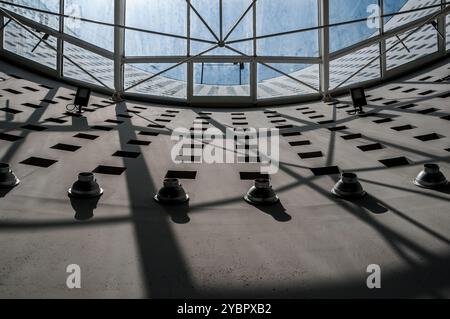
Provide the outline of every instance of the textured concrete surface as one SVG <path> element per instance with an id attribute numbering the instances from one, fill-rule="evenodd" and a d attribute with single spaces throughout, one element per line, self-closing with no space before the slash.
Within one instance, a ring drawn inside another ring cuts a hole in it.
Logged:
<path id="1" fill-rule="evenodd" d="M 357 297 L 450 297 L 450 190 L 435 191 L 418 188 L 411 182 L 426 162 L 438 163 L 446 175 L 450 176 L 449 84 L 450 60 L 409 77 L 369 90 L 369 103 L 370 116 L 358 117 L 347 113 L 349 97 L 341 97 L 338 105 L 328 105 L 320 102 L 266 109 L 191 109 L 129 102 L 108 106 L 106 96 L 93 96 L 91 110 L 79 118 L 64 115 L 67 101 L 59 97 L 73 98 L 74 88 L 32 74 L 0 61 L 0 100 L 21 113 L 0 110 L 0 133 L 23 137 L 15 142 L 0 139 L 0 161 L 10 163 L 22 182 L 17 188 L 0 194 L 0 298 L 36 298 L 51 297 L 61 298 L 222 297 Z M 190 127 L 201 111 L 212 112 L 210 124 L 221 129 L 233 125 L 231 112 L 243 112 L 250 127 L 274 127 L 278 125 L 294 125 L 287 132 L 300 132 L 301 136 L 281 137 L 281 170 L 271 178 L 282 204 L 272 208 L 259 208 L 248 205 L 242 198 L 253 182 L 240 180 L 240 172 L 258 171 L 259 164 L 173 164 L 169 156 L 174 142 L 170 140 L 171 128 Z M 79 172 L 94 170 L 99 165 L 122 166 L 127 170 L 120 175 L 96 174 L 105 192 L 98 203 L 79 204 L 68 199 L 67 192 Z M 164 208 L 158 205 L 152 199 L 168 170 L 197 170 L 196 180 L 181 180 L 191 199 L 188 206 Z M 310 168 L 338 166 L 340 171 L 356 171 L 369 195 L 365 200 L 351 202 L 337 199 L 329 193 L 339 175 L 314 176 Z M 66 286 L 66 267 L 70 264 L 80 264 L 82 275 L 82 289 L 69 290 Z M 382 289 L 370 290 L 366 287 L 366 267 L 376 263 L 382 268 Z M 47 169 L 20 163 L 31 156 L 58 161 Z M 379 160 L 406 156 L 410 165 L 387 168 Z M 84 222 L 77 221 L 74 215 L 86 212 L 92 204 L 94 217 Z M 124 158 L 111 156 L 118 150 L 142 153 L 136 158 Z M 51 149 L 58 143 L 81 146 L 74 152 Z M 302 160 L 297 153 L 321 151 L 323 156 Z M 365 152 L 357 147 L 380 143 L 384 148 Z M 150 141 L 148 146 L 127 145 L 131 138 Z M 98 135 L 96 140 L 74 138 L 78 133 Z M 414 137 L 437 133 L 438 139 L 422 141 Z M 28 124 L 43 126 L 46 130 L 37 132 L 22 127 Z M 288 142 L 309 140 L 311 145 L 291 146 Z M 161 114 L 175 114 L 170 123 L 155 121 L 166 117 Z M 166 125 L 166 129 L 153 129 L 146 126 L 156 123 Z M 268 118 L 267 110 L 276 110 L 281 117 Z M 140 131 L 159 132 L 158 136 L 139 135 Z M 361 133 L 359 138 L 345 140 L 342 136 Z M 392 128 L 411 124 L 411 129 L 397 131 Z M 387 117 L 392 121 L 381 123 L 373 122 Z M 62 119 L 64 123 L 50 122 L 49 118 Z M 101 130 L 95 125 L 111 127 L 110 131 Z M 124 121 L 120 125 L 106 120 Z M 285 118 L 285 123 L 270 123 Z M 43 99 L 57 102 L 48 105 Z M 178 109 L 178 114 L 165 112 Z M 342 127 L 336 131 L 329 131 L 333 127 Z M 334 123 L 317 124 L 329 120 Z"/>

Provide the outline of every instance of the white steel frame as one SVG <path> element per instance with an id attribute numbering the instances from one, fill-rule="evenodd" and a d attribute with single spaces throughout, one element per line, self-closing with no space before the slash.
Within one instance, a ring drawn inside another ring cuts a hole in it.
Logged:
<path id="1" fill-rule="evenodd" d="M 35 70 L 76 85 L 89 85 L 89 84 L 64 77 L 63 60 L 67 59 L 97 81 L 100 85 L 90 85 L 95 89 L 108 94 L 119 93 L 127 97 L 155 102 L 172 103 L 186 105 L 233 106 L 272 105 L 299 102 L 322 97 L 326 98 L 331 94 L 339 94 L 352 86 L 343 82 L 336 88 L 330 91 L 330 62 L 374 44 L 379 44 L 380 54 L 376 59 L 380 61 L 381 77 L 375 80 L 366 81 L 363 85 L 371 85 L 400 75 L 417 67 L 417 60 L 392 70 L 387 70 L 386 53 L 394 47 L 401 44 L 400 40 L 391 48 L 386 47 L 386 39 L 408 32 L 404 40 L 430 21 L 437 21 L 439 31 L 446 35 L 446 16 L 450 10 L 449 2 L 441 0 L 441 4 L 433 7 L 440 7 L 440 11 L 426 16 L 388 31 L 384 30 L 383 18 L 379 19 L 380 27 L 378 35 L 336 52 L 330 52 L 329 31 L 331 27 L 366 21 L 362 19 L 333 24 L 329 24 L 329 0 L 318 0 L 318 26 L 259 36 L 256 33 L 256 8 L 259 0 L 253 0 L 250 5 L 235 23 L 231 30 L 224 30 L 222 20 L 222 11 L 223 1 L 219 0 L 220 8 L 220 33 L 216 34 L 193 5 L 190 0 L 186 0 L 187 20 L 187 35 L 183 36 L 136 28 L 126 26 L 126 0 L 114 0 L 114 23 L 107 23 L 80 18 L 81 21 L 114 27 L 114 53 L 64 33 L 64 19 L 70 17 L 64 14 L 64 0 L 60 0 L 60 12 L 56 13 L 33 9 L 39 12 L 59 16 L 59 31 L 0 7 L 0 29 L 10 18 L 36 37 L 40 38 L 33 30 L 46 33 L 57 39 L 57 47 L 53 48 L 57 53 L 57 62 L 56 71 L 7 51 L 3 47 L 3 32 L 0 32 L 0 55 L 6 58 L 22 61 Z M 273 67 L 268 63 L 284 63 L 315 64 L 319 65 L 319 88 L 316 94 L 257 100 L 257 65 L 261 64 L 305 86 L 313 87 Z M 210 62 L 218 63 L 235 62 L 250 63 L 250 96 L 222 97 L 194 96 L 194 63 L 207 63 Z M 247 55 L 231 47 L 230 44 L 246 41 L 253 41 L 253 52 L 257 53 L 257 40 L 267 38 L 309 31 L 318 29 L 319 57 L 295 57 Z M 125 56 L 125 30 L 130 30 L 184 39 L 187 44 L 187 56 Z M 187 99 L 179 99 L 166 97 L 128 93 L 128 90 L 176 67 L 187 64 Z M 64 55 L 64 46 L 66 42 L 114 61 L 114 88 L 109 87 L 69 58 Z M 129 63 L 173 63 L 173 66 L 129 87 L 124 87 L 124 66 Z M 253 15 L 253 37 L 229 41 L 229 36 L 250 11 Z M 191 17 L 194 13 L 213 36 L 215 41 L 190 37 Z M 420 63 L 427 63 L 444 57 L 448 54 L 445 40 L 438 37 L 438 51 L 419 60 Z M 191 40 L 210 44 L 211 48 L 196 55 L 190 54 Z M 218 47 L 225 47 L 237 54 L 232 56 L 209 56 L 204 54 Z M 384 8 L 383 0 L 378 0 L 381 10 Z M 385 16 L 382 10 L 381 17 L 398 15 L 398 13 Z M 0 0 L 0 4 L 15 5 Z M 420 10 L 416 9 L 399 14 L 403 14 Z M 43 41 L 45 45 L 52 47 L 47 42 Z"/>

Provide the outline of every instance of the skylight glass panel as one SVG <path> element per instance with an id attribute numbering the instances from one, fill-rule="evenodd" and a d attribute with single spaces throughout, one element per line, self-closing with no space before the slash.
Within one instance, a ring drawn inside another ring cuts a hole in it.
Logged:
<path id="1" fill-rule="evenodd" d="M 378 5 L 378 0 L 361 0 L 357 1 L 351 0 L 329 0 L 330 24 L 336 24 L 343 23 L 355 20 L 364 19 L 364 21 L 336 26 L 330 28 L 330 52 L 334 52 L 345 48 L 379 34 L 380 23 L 375 20 L 369 18 L 372 16 L 380 13 Z"/>
<path id="2" fill-rule="evenodd" d="M 265 37 L 257 40 L 257 54 L 261 56 L 306 56 L 304 57 L 318 56 L 319 51 L 318 42 L 318 31 L 297 32 L 286 35 L 276 35 L 280 33 L 299 30 L 318 26 L 318 11 L 317 0 L 306 0 L 302 1 L 292 0 L 259 0 L 256 5 L 257 17 L 257 23 L 256 28 L 257 36 Z"/>
<path id="3" fill-rule="evenodd" d="M 40 39 L 36 37 L 27 31 L 18 24 L 14 22 L 10 22 L 5 28 L 4 49 L 18 55 L 53 69 L 56 69 L 56 62 L 57 56 L 56 51 L 52 49 L 45 43 L 38 44 Z M 55 37 L 50 37 L 45 41 L 55 49 L 57 45 Z M 35 34 L 41 37 L 45 34 L 36 32 Z"/>
<path id="4" fill-rule="evenodd" d="M 405 12 L 407 13 L 397 15 L 390 17 L 385 18 L 385 30 L 390 30 L 405 24 L 413 22 L 418 19 L 422 18 L 426 16 L 439 11 L 441 7 L 437 6 L 442 2 L 439 0 L 418 1 L 398 0 L 384 0 L 384 13 L 389 14 Z M 417 11 L 416 9 L 424 8 L 425 7 L 432 7 L 427 9 Z M 408 12 L 412 10 L 414 12 Z"/>
<path id="5" fill-rule="evenodd" d="M 53 13 L 59 13 L 59 6 L 60 0 L 44 0 L 46 1 L 38 0 L 5 0 L 5 2 L 9 2 L 24 7 L 17 7 L 11 6 L 7 4 L 1 3 L 0 7 L 7 9 L 13 12 L 21 15 L 27 18 L 54 29 L 59 29 L 59 17 L 45 12 L 46 11 Z M 25 8 L 27 7 L 33 8 L 41 10 L 40 12 Z"/>
<path id="6" fill-rule="evenodd" d="M 183 99 L 187 98 L 187 65 L 183 64 L 179 65 L 170 63 L 142 63 L 140 64 L 127 64 L 125 67 L 125 87 L 127 88 L 132 87 L 128 91 L 131 93 L 136 93 L 146 95 L 159 96 Z"/>
<path id="7" fill-rule="evenodd" d="M 87 19 L 105 23 L 114 24 L 114 0 L 65 0 L 64 13 L 72 18 L 64 18 L 65 32 L 70 35 L 110 51 L 114 51 L 114 27 L 88 22 L 82 21 L 76 18 Z"/>
<path id="8" fill-rule="evenodd" d="M 154 0 L 150 1 L 146 0 L 129 0 L 126 4 L 126 26 L 156 32 L 154 33 L 148 33 L 131 30 L 126 30 L 126 56 L 156 56 L 187 55 L 187 4 L 185 0 Z"/>

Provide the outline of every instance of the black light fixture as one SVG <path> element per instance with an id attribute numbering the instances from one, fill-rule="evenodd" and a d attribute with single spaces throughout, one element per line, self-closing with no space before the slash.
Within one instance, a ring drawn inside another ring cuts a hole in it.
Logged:
<path id="1" fill-rule="evenodd" d="M 18 185 L 20 181 L 15 174 L 11 169 L 9 164 L 5 163 L 0 163 L 0 189 L 9 189 L 13 188 Z"/>
<path id="2" fill-rule="evenodd" d="M 356 88 L 350 89 L 350 94 L 352 99 L 353 105 L 355 109 L 355 113 L 359 114 L 364 113 L 363 108 L 364 107 L 368 105 L 367 103 L 366 96 L 364 88 L 360 87 Z"/>
<path id="3" fill-rule="evenodd" d="M 68 191 L 69 196 L 73 198 L 82 199 L 87 199 L 100 197 L 103 193 L 103 189 L 99 185 L 94 174 L 89 172 L 81 173 L 78 175 L 78 179 L 72 186 Z"/>
<path id="4" fill-rule="evenodd" d="M 78 109 L 77 113 L 81 113 L 83 112 L 82 108 L 88 106 L 91 94 L 91 89 L 86 87 L 78 87 L 74 101 L 74 105 L 79 108 Z"/>
<path id="5" fill-rule="evenodd" d="M 178 179 L 174 178 L 166 178 L 164 181 L 163 186 L 154 197 L 154 200 L 159 203 L 165 205 L 165 204 L 170 205 L 182 204 L 188 201 L 189 197 L 183 188 Z"/>
<path id="6" fill-rule="evenodd" d="M 360 183 L 356 174 L 347 172 L 342 174 L 341 178 L 332 189 L 332 194 L 340 198 L 349 199 L 357 199 L 362 197 L 366 195 L 366 193 Z"/>
<path id="7" fill-rule="evenodd" d="M 414 184 L 418 186 L 423 188 L 434 189 L 444 187 L 448 185 L 448 181 L 444 175 L 440 170 L 440 167 L 436 164 L 429 163 L 424 165 L 424 169 L 423 169 L 414 180 Z"/>
<path id="8" fill-rule="evenodd" d="M 260 178 L 255 180 L 255 184 L 250 189 L 244 197 L 245 201 L 253 205 L 273 205 L 279 202 L 279 199 L 272 187 L 269 179 L 264 178 Z"/>

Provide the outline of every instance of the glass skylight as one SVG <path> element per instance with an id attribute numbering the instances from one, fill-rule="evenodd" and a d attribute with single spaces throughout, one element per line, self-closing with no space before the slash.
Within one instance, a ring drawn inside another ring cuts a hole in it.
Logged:
<path id="1" fill-rule="evenodd" d="M 447 12 L 440 13 L 446 6 L 444 0 L 241 0 L 0 0 L 3 29 L 1 53 L 23 59 L 73 81 L 103 88 L 109 91 L 144 96 L 150 99 L 168 100 L 192 103 L 207 102 L 210 97 L 223 97 L 220 101 L 233 104 L 256 104 L 260 102 L 275 102 L 324 95 L 365 82 L 381 80 L 382 75 L 398 72 L 399 67 L 414 66 L 414 61 L 427 56 L 444 56 L 450 46 Z"/>

